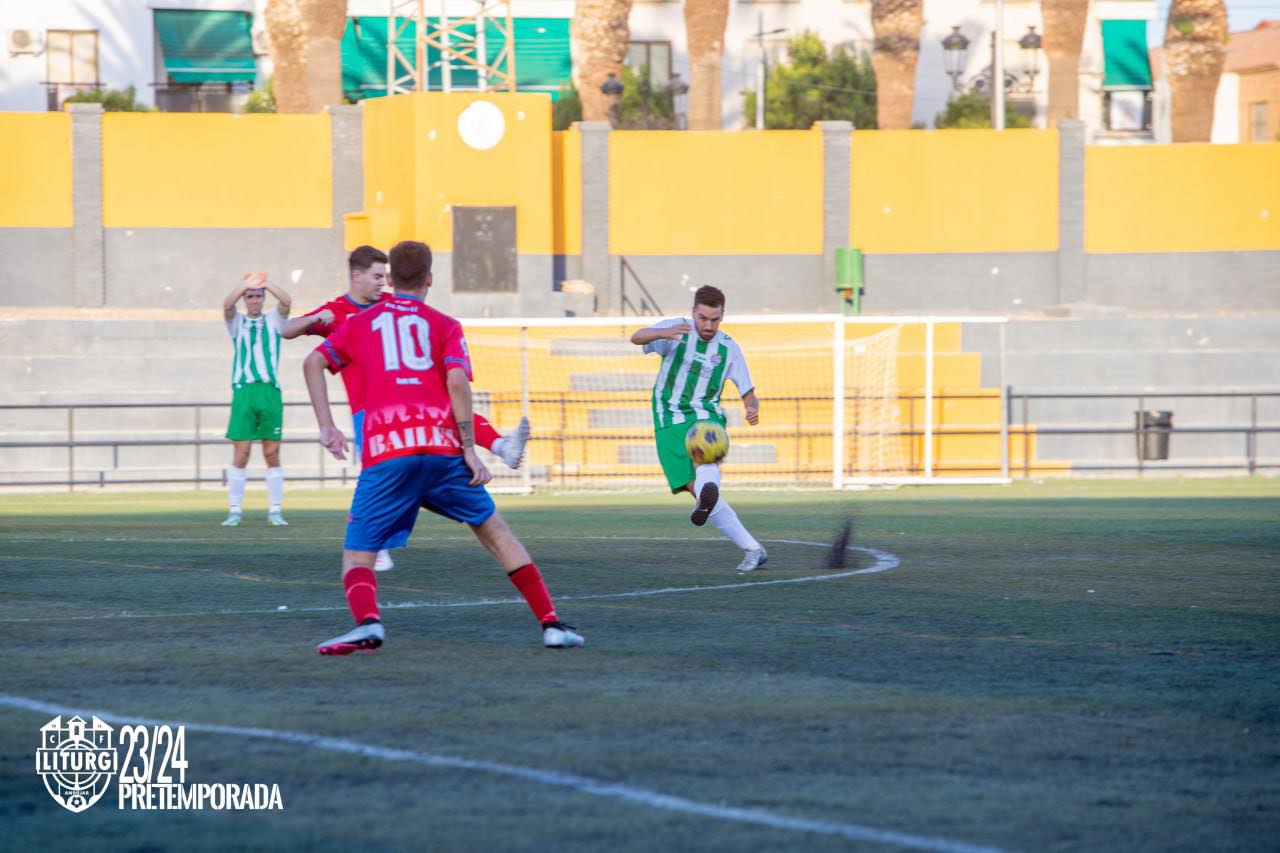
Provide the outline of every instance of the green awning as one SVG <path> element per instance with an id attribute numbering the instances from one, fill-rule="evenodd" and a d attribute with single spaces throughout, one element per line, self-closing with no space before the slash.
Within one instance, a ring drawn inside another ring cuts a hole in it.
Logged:
<path id="1" fill-rule="evenodd" d="M 253 81 L 256 76 L 256 65 L 252 45 L 251 14 L 242 12 L 187 10 L 154 10 L 154 24 L 162 56 L 164 71 L 171 83 L 191 83 Z"/>
<path id="2" fill-rule="evenodd" d="M 569 48 L 569 18 L 514 18 L 513 22 L 516 50 L 517 90 L 522 91 L 545 91 L 555 96 L 561 87 L 572 78 Z M 352 100 L 386 95 L 387 49 L 387 18 L 378 16 L 350 17 L 341 43 L 344 95 Z M 451 83 L 457 90 L 477 89 L 477 74 L 474 69 L 454 67 L 451 71 Z M 493 21 L 486 23 L 486 55 L 490 64 L 496 59 L 502 46 L 502 38 Z M 427 62 L 430 67 L 427 86 L 437 92 L 441 87 L 441 70 L 439 66 L 439 51 L 428 46 Z M 416 25 L 411 21 L 398 39 L 399 50 L 408 58 L 413 58 Z M 428 26 L 433 30 L 438 22 L 428 19 Z"/>
<path id="3" fill-rule="evenodd" d="M 1104 52 L 1104 67 L 1103 90 L 1144 90 L 1153 88 L 1146 36 L 1147 20 L 1105 20 L 1101 22 Z"/>

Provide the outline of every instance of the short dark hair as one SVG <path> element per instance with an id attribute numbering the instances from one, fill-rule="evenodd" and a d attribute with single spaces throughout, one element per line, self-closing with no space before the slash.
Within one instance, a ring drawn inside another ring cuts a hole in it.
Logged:
<path id="1" fill-rule="evenodd" d="M 694 306 L 703 305 L 713 308 L 723 308 L 725 301 L 724 293 L 714 286 L 706 285 L 698 288 L 694 295 Z"/>
<path id="2" fill-rule="evenodd" d="M 394 285 L 411 290 L 420 289 L 426 278 L 430 274 L 432 265 L 432 252 L 426 244 L 418 241 L 401 241 L 390 250 L 390 271 Z"/>
<path id="3" fill-rule="evenodd" d="M 349 272 L 364 272 L 371 268 L 374 263 L 388 263 L 388 256 L 379 249 L 366 245 L 361 245 L 351 252 L 348 259 Z"/>

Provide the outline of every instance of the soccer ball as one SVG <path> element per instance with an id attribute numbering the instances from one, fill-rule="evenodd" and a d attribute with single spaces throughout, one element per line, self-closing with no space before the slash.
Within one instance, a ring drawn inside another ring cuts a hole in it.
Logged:
<path id="1" fill-rule="evenodd" d="M 724 429 L 718 423 L 703 421 L 693 425 L 686 434 L 685 445 L 690 458 L 697 464 L 708 464 L 718 462 L 725 457 L 729 449 L 729 439 Z"/>

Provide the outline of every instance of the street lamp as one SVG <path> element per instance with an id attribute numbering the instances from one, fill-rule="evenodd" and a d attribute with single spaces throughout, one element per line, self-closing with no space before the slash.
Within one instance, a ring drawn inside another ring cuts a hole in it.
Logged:
<path id="1" fill-rule="evenodd" d="M 667 85 L 667 89 L 670 95 L 672 106 L 674 124 L 676 129 L 684 129 L 684 113 L 682 99 L 689 92 L 689 86 L 681 80 L 679 72 L 673 72 Z"/>
<path id="2" fill-rule="evenodd" d="M 616 127 L 618 120 L 618 108 L 619 96 L 624 92 L 624 86 L 614 72 L 609 72 L 605 81 L 601 86 L 601 92 L 606 96 L 609 105 L 607 111 L 610 117 L 610 123 Z"/>
<path id="3" fill-rule="evenodd" d="M 764 43 L 765 36 L 780 34 L 786 32 L 786 28 L 779 28 L 764 32 L 763 25 L 763 13 L 758 13 L 758 31 L 754 34 L 760 49 L 760 64 L 757 75 L 756 112 L 755 125 L 757 130 L 763 130 L 765 122 L 765 110 L 764 106 L 765 92 L 765 85 L 767 70 L 767 58 Z"/>
<path id="4" fill-rule="evenodd" d="M 1028 32 L 1019 39 L 1018 43 L 1022 51 L 1024 71 L 1028 80 L 1027 91 L 1034 91 L 1034 81 L 1038 72 L 1037 53 L 1040 49 L 1042 44 L 1041 36 L 1035 32 L 1035 26 L 1028 26 Z"/>
<path id="5" fill-rule="evenodd" d="M 944 67 L 947 73 L 951 78 L 954 91 L 958 91 L 960 87 L 960 79 L 964 72 L 966 55 L 970 42 L 960 31 L 960 26 L 953 26 L 950 34 L 943 39 L 941 43 L 944 49 Z"/>

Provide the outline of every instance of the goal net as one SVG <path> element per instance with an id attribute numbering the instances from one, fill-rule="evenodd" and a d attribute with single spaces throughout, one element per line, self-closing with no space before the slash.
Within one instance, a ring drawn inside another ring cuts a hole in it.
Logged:
<path id="1" fill-rule="evenodd" d="M 844 485 L 855 482 L 894 481 L 923 475 L 924 447 L 930 444 L 921 415 L 925 371 L 924 323 L 810 315 L 779 317 L 734 315 L 724 328 L 743 349 L 761 407 L 760 424 L 746 424 L 738 388 L 727 382 L 722 399 L 731 443 L 726 469 L 736 483 L 779 487 Z M 666 487 L 654 445 L 651 393 L 661 360 L 629 342 L 630 335 L 656 317 L 566 320 L 464 320 L 475 370 L 475 406 L 504 434 L 512 430 L 523 414 L 529 417 L 533 434 L 525 465 L 516 472 L 489 456 L 498 488 L 599 488 L 650 491 Z"/>

